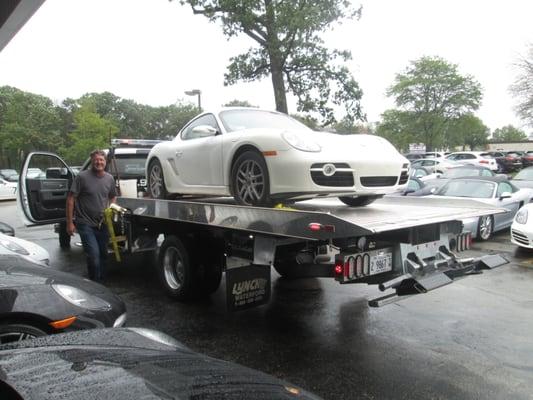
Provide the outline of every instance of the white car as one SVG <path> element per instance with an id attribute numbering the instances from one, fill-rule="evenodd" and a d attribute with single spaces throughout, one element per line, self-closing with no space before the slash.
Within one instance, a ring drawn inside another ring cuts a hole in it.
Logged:
<path id="1" fill-rule="evenodd" d="M 448 161 L 449 160 L 455 161 L 461 163 L 473 164 L 474 165 L 486 167 L 494 171 L 498 171 L 498 165 L 496 160 L 490 154 L 486 152 L 476 151 L 464 151 L 462 152 L 455 152 L 450 154 L 445 157 Z"/>
<path id="2" fill-rule="evenodd" d="M 425 158 L 423 159 L 418 159 L 411 162 L 411 167 L 416 167 L 420 166 L 425 168 L 436 174 L 442 174 L 448 170 L 458 167 L 462 166 L 465 164 L 454 161 L 440 158 Z"/>
<path id="3" fill-rule="evenodd" d="M 0 254 L 16 255 L 20 257 L 28 259 L 29 261 L 43 265 L 49 265 L 49 252 L 42 247 L 32 242 L 0 233 Z"/>
<path id="4" fill-rule="evenodd" d="M 285 114 L 251 108 L 224 108 L 216 112 L 206 112 L 196 117 L 183 128 L 173 140 L 158 144 L 150 151 L 147 161 L 148 188 L 153 198 L 166 198 L 177 195 L 233 196 L 239 205 L 269 206 L 282 200 L 302 200 L 321 196 L 338 197 L 345 203 L 351 206 L 365 205 L 384 195 L 402 189 L 407 184 L 409 163 L 388 141 L 378 136 L 361 134 L 345 135 L 314 131 Z"/>
<path id="5" fill-rule="evenodd" d="M 511 242 L 519 246 L 524 248 L 533 249 L 533 203 L 528 203 L 523 206 L 518 212 L 515 217 L 511 226 Z"/>
<path id="6" fill-rule="evenodd" d="M 0 200 L 11 200 L 16 199 L 16 194 L 18 183 L 16 182 L 11 182 L 6 180 L 2 178 L 0 178 Z"/>

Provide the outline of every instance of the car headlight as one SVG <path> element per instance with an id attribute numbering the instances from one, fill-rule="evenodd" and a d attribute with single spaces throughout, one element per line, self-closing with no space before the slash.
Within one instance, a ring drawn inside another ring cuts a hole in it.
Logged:
<path id="1" fill-rule="evenodd" d="M 111 305 L 109 303 L 82 290 L 68 285 L 60 284 L 51 284 L 52 288 L 63 298 L 70 303 L 77 306 L 93 310 L 107 310 L 111 309 Z"/>
<path id="2" fill-rule="evenodd" d="M 23 255 L 29 255 L 30 253 L 24 248 L 18 244 L 10 240 L 2 238 L 1 240 L 0 238 L 0 245 L 13 252 Z"/>
<path id="3" fill-rule="evenodd" d="M 281 135 L 286 142 L 293 147 L 298 150 L 309 152 L 320 152 L 322 148 L 318 144 L 305 138 L 300 135 L 290 132 L 283 132 Z"/>
<path id="4" fill-rule="evenodd" d="M 519 210 L 515 217 L 515 221 L 520 224 L 526 224 L 528 219 L 528 211 L 526 208 L 522 208 L 524 209 Z"/>

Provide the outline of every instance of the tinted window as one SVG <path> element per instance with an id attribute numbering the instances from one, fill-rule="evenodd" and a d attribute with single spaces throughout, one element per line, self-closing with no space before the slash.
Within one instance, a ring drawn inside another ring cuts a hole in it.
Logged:
<path id="1" fill-rule="evenodd" d="M 501 182 L 498 186 L 497 196 L 499 197 L 500 196 L 504 193 L 507 192 L 511 193 L 513 192 L 513 188 L 512 187 L 509 183 L 505 182 Z"/>
<path id="2" fill-rule="evenodd" d="M 220 130 L 216 121 L 215 117 L 211 114 L 207 114 L 200 117 L 191 122 L 183 131 L 181 135 L 182 139 L 186 140 L 199 138 L 207 136 L 205 135 L 207 134 L 198 132 L 193 132 L 193 128 L 198 127 L 196 126 L 206 125 L 211 127 L 220 132 Z"/>
<path id="3" fill-rule="evenodd" d="M 519 172 L 513 179 L 516 180 L 533 180 L 533 169 L 531 169 L 527 168 L 529 169 L 524 169 Z"/>
<path id="4" fill-rule="evenodd" d="M 484 170 L 481 170 L 481 176 L 493 176 L 493 175 L 492 171 L 486 169 L 482 169 Z"/>
<path id="5" fill-rule="evenodd" d="M 408 181 L 407 189 L 413 190 L 416 191 L 420 189 L 421 187 L 421 185 L 416 180 L 412 180 L 412 179 Z"/>

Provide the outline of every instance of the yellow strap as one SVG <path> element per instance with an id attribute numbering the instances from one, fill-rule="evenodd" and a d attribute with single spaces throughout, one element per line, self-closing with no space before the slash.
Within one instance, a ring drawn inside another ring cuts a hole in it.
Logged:
<path id="1" fill-rule="evenodd" d="M 113 210 L 110 208 L 106 208 L 104 211 L 104 216 L 105 222 L 107 226 L 115 257 L 115 258 L 117 262 L 121 262 L 121 258 L 120 253 L 118 246 L 118 242 L 117 237 L 115 234 L 113 223 Z"/>

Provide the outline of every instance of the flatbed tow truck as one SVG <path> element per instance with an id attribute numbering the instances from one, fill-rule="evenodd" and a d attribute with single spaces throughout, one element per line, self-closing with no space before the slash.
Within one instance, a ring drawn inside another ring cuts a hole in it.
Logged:
<path id="1" fill-rule="evenodd" d="M 161 281 L 168 294 L 179 300 L 189 300 L 208 296 L 219 288 L 222 274 L 226 274 L 226 297 L 229 310 L 238 310 L 267 303 L 270 297 L 271 268 L 287 279 L 307 277 L 321 277 L 334 279 L 341 284 L 359 283 L 377 285 L 384 295 L 369 301 L 369 306 L 381 306 L 410 295 L 425 293 L 448 284 L 459 278 L 508 263 L 500 254 L 477 258 L 460 258 L 459 253 L 470 248 L 471 235 L 462 231 L 461 219 L 499 213 L 504 210 L 466 199 L 453 201 L 437 199 L 395 196 L 381 199 L 365 207 L 349 207 L 337 200 L 327 198 L 297 203 L 288 207 L 267 208 L 240 206 L 227 199 L 184 198 L 177 200 L 119 197 L 111 218 L 119 253 L 157 252 L 157 267 Z M 63 161 L 52 153 L 31 153 L 22 168 L 18 202 L 26 225 L 57 223 L 64 220 L 65 199 L 72 173 Z M 30 180 L 25 174 L 33 160 L 47 156 L 56 159 L 47 163 L 51 171 L 57 171 L 58 162 L 62 163 L 60 175 Z"/>

